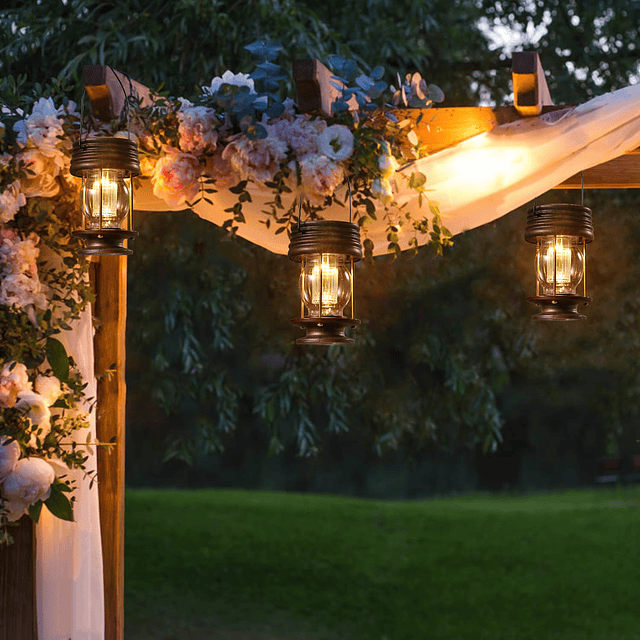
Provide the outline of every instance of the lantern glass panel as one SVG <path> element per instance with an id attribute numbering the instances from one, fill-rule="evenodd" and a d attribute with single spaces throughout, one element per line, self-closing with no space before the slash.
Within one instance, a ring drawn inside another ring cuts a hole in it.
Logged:
<path id="1" fill-rule="evenodd" d="M 558 235 L 540 237 L 536 254 L 536 268 L 540 291 L 544 295 L 561 295 L 566 294 L 573 295 L 577 294 L 577 288 L 583 278 L 584 272 L 584 257 L 581 239 L 575 236 Z"/>
<path id="2" fill-rule="evenodd" d="M 304 256 L 299 282 L 300 295 L 310 317 L 343 316 L 345 307 L 349 302 L 351 295 L 351 275 L 346 256 L 341 254 L 324 253 Z"/>
<path id="3" fill-rule="evenodd" d="M 130 210 L 131 187 L 129 178 L 125 171 L 110 169 L 94 169 L 83 172 L 82 201 L 82 209 L 85 220 L 85 229 L 93 229 L 122 228 L 122 224 L 126 220 Z"/>

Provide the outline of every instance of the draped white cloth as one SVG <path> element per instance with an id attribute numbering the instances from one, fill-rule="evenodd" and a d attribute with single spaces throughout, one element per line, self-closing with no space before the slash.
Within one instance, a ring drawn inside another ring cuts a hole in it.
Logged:
<path id="1" fill-rule="evenodd" d="M 406 186 L 411 172 L 420 171 L 427 177 L 426 196 L 439 205 L 445 226 L 454 234 L 474 228 L 498 218 L 525 204 L 579 172 L 624 154 L 640 146 L 640 84 L 597 97 L 579 106 L 498 126 L 491 130 L 401 168 L 395 178 L 395 197 L 398 204 L 405 205 L 418 219 L 429 213 L 425 204 L 421 210 L 416 192 Z M 287 254 L 288 239 L 286 234 L 274 235 L 274 226 L 269 230 L 264 223 L 269 217 L 262 212 L 272 195 L 257 191 L 252 194 L 253 202 L 243 205 L 246 223 L 239 225 L 238 235 L 275 253 Z M 236 196 L 223 190 L 211 195 L 212 203 L 199 202 L 194 209 L 199 216 L 220 226 L 231 215 L 223 211 L 236 203 Z M 155 197 L 150 180 L 141 180 L 135 195 L 135 209 L 143 211 L 181 210 L 186 207 L 171 207 Z M 374 242 L 376 255 L 387 251 L 387 223 L 384 218 L 384 207 L 380 204 L 376 221 L 367 227 L 367 235 Z M 322 213 L 328 219 L 348 220 L 347 209 L 335 205 Z M 409 233 L 403 230 L 400 234 L 400 246 L 408 248 Z M 418 240 L 424 244 L 429 238 L 425 236 Z"/>
<path id="2" fill-rule="evenodd" d="M 104 600 L 101 541 L 97 484 L 90 489 L 88 480 L 82 472 L 73 472 L 76 482 L 74 513 L 75 523 L 66 522 L 54 517 L 44 507 L 36 531 L 37 548 L 36 567 L 36 603 L 39 640 L 104 640 Z M 87 309 L 72 329 L 57 336 L 75 361 L 88 385 L 85 391 L 87 399 L 96 398 L 96 383 L 94 375 L 93 332 L 90 309 Z M 96 451 L 86 463 L 87 471 L 96 469 Z M 95 413 L 90 413 L 90 435 L 95 440 Z M 81 430 L 76 436 L 79 442 L 86 440 L 87 430 Z"/>

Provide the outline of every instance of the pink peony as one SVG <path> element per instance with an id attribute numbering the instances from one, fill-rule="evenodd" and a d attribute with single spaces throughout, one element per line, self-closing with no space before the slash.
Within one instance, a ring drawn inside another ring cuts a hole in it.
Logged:
<path id="1" fill-rule="evenodd" d="M 196 157 L 190 154 L 181 153 L 170 149 L 168 154 L 158 160 L 152 174 L 153 190 L 154 195 L 163 200 L 170 206 L 177 207 L 196 197 L 200 189 L 200 177 L 202 173 L 202 169 Z"/>
<path id="2" fill-rule="evenodd" d="M 271 180 L 280 168 L 282 162 L 286 159 L 287 143 L 278 138 L 272 127 L 266 124 L 268 136 L 262 139 L 251 139 L 243 134 L 238 134 L 233 137 L 222 153 L 222 159 L 228 161 L 240 179 L 249 179 L 259 183 L 264 183 Z"/>

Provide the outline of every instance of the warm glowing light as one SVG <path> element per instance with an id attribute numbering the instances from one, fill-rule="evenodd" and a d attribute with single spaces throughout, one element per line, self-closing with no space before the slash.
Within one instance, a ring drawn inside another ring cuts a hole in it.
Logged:
<path id="1" fill-rule="evenodd" d="M 89 222 L 89 228 L 95 229 L 104 228 L 119 228 L 129 211 L 130 195 L 130 187 L 127 180 L 122 171 L 110 169 L 87 171 L 84 178 L 83 191 L 83 212 Z"/>
<path id="2" fill-rule="evenodd" d="M 579 243 L 579 239 L 575 237 L 558 235 L 559 236 L 545 236 L 540 239 L 540 243 L 536 258 L 538 281 L 544 295 L 576 294 L 577 287 L 582 280 L 584 271 L 584 259 L 582 249 Z"/>
<path id="3" fill-rule="evenodd" d="M 311 316 L 343 316 L 344 307 L 349 303 L 351 292 L 351 275 L 346 264 L 346 256 L 339 254 L 313 254 L 304 259 L 300 279 L 300 288 L 303 302 Z"/>

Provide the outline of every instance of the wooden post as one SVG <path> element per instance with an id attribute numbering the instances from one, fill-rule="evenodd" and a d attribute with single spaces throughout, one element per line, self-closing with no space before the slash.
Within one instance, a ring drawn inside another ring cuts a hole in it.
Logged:
<path id="1" fill-rule="evenodd" d="M 37 640 L 35 573 L 35 526 L 28 517 L 23 517 L 18 527 L 11 527 L 10 531 L 15 541 L 15 545 L 0 548 L 0 640 Z"/>
<path id="2" fill-rule="evenodd" d="M 125 345 L 127 298 L 127 257 L 104 255 L 95 260 L 93 278 L 96 301 L 93 310 L 99 324 L 94 340 L 95 370 L 98 379 L 96 425 L 97 437 L 100 442 L 116 441 L 115 448 L 98 450 L 98 480 L 103 559 L 105 611 L 105 640 L 124 640 L 124 498 L 125 476 L 125 405 L 126 401 L 125 368 L 126 352 Z M 90 66 L 84 68 L 84 83 L 92 104 L 92 114 L 98 119 L 108 121 L 121 115 L 127 94 L 136 94 L 144 105 L 151 101 L 150 91 L 124 74 L 105 66 Z"/>
<path id="3" fill-rule="evenodd" d="M 519 114 L 525 116 L 533 116 L 540 115 L 544 106 L 553 105 L 543 69 L 537 52 L 514 52 L 512 59 L 512 79 L 514 95 L 514 105 Z"/>
<path id="4" fill-rule="evenodd" d="M 98 379 L 96 425 L 98 441 L 105 442 L 115 441 L 116 445 L 108 450 L 98 449 L 98 466 L 100 514 L 102 542 L 105 607 L 105 640 L 124 640 L 124 519 L 125 405 L 126 394 L 125 377 L 125 347 L 127 264 L 125 256 L 101 256 L 94 264 L 94 276 L 96 299 L 93 312 L 100 322 L 94 340 L 96 375 Z"/>

